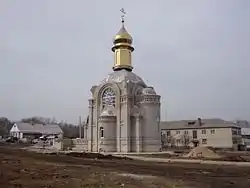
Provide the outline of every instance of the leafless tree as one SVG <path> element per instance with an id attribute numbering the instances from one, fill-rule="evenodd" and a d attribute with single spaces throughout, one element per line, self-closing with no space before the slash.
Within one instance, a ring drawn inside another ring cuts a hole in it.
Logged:
<path id="1" fill-rule="evenodd" d="M 183 134 L 181 138 L 181 141 L 185 147 L 189 147 L 188 146 L 191 140 L 191 137 L 187 134 Z"/>
<path id="2" fill-rule="evenodd" d="M 166 145 L 166 135 L 163 133 L 161 133 L 161 144 L 162 146 Z"/>
<path id="3" fill-rule="evenodd" d="M 0 117 L 0 136 L 4 136 L 9 135 L 9 132 L 13 124 L 10 120 L 4 117 Z"/>
<path id="4" fill-rule="evenodd" d="M 165 142 L 167 146 L 174 147 L 175 145 L 176 139 L 172 136 L 166 136 L 166 142 Z"/>

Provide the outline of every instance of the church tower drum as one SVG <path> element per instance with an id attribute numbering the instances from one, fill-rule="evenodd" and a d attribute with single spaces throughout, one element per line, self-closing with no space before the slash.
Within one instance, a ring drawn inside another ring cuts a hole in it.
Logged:
<path id="1" fill-rule="evenodd" d="M 114 53 L 114 57 L 115 57 L 113 69 L 114 71 L 124 69 L 129 70 L 127 71 L 132 71 L 133 67 L 132 66 L 131 60 L 132 61 L 131 57 L 131 53 L 135 50 L 134 49 L 132 45 L 133 40 L 131 36 L 126 30 L 124 24 L 124 19 L 122 19 L 122 26 L 120 30 L 115 36 L 113 40 L 114 47 L 113 45 L 112 50 Z"/>

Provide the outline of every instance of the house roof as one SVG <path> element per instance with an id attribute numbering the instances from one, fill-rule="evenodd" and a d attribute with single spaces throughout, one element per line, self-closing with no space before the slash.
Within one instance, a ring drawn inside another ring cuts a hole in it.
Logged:
<path id="1" fill-rule="evenodd" d="M 250 128 L 250 122 L 249 122 L 245 120 L 237 120 L 235 123 L 242 128 Z"/>
<path id="2" fill-rule="evenodd" d="M 62 134 L 63 132 L 59 125 L 55 124 L 48 124 L 44 125 L 44 133 L 53 134 Z"/>
<path id="3" fill-rule="evenodd" d="M 223 120 L 221 119 L 217 119 L 213 118 L 215 119 L 201 119 L 201 125 L 200 125 L 198 120 L 189 120 L 171 121 L 167 121 L 161 122 L 161 129 L 167 129 L 171 130 L 180 129 L 195 129 L 212 128 L 225 128 L 230 127 L 241 128 L 232 122 Z"/>
<path id="4" fill-rule="evenodd" d="M 63 132 L 59 125 L 53 124 L 48 124 L 44 125 L 40 124 L 34 124 L 34 125 L 27 123 L 17 122 L 19 123 L 15 123 L 20 131 L 20 132 L 27 133 L 33 133 L 50 134 L 63 134 Z"/>
<path id="5" fill-rule="evenodd" d="M 34 123 L 33 128 L 35 131 L 36 132 L 43 133 L 44 129 L 44 125 L 42 124 L 35 124 Z"/>
<path id="6" fill-rule="evenodd" d="M 241 128 L 241 133 L 242 135 L 246 135 L 246 136 L 250 135 L 250 128 Z"/>
<path id="7" fill-rule="evenodd" d="M 34 127 L 30 124 L 28 123 L 18 122 L 13 125 L 15 126 L 16 125 L 20 132 L 30 133 L 34 133 L 36 131 L 32 128 Z"/>

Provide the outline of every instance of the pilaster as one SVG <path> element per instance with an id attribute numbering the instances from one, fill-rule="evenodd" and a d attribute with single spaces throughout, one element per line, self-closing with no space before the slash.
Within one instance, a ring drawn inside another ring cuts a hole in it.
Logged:
<path id="1" fill-rule="evenodd" d="M 138 153 L 142 151 L 142 139 L 141 126 L 140 117 L 141 119 L 140 115 L 137 115 L 135 116 L 136 120 L 136 126 L 135 124 L 136 128 L 136 152 L 138 152 Z"/>
<path id="2" fill-rule="evenodd" d="M 131 113 L 130 113 L 132 97 L 127 95 L 123 95 L 122 97 L 121 95 L 121 124 L 120 128 L 121 132 L 121 139 L 120 137 L 121 143 L 121 152 L 130 152 L 131 150 L 130 142 L 131 142 L 130 138 L 131 126 Z"/>

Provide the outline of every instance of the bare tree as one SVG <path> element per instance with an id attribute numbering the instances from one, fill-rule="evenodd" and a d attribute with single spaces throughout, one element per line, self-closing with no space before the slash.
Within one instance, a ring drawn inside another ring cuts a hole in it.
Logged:
<path id="1" fill-rule="evenodd" d="M 181 141 L 185 147 L 189 147 L 188 146 L 191 140 L 191 137 L 187 134 L 183 134 L 181 137 Z"/>
<path id="2" fill-rule="evenodd" d="M 4 117 L 0 117 L 0 136 L 4 136 L 9 135 L 9 132 L 13 124 L 10 120 Z"/>
<path id="3" fill-rule="evenodd" d="M 166 135 L 163 133 L 161 133 L 161 145 L 164 146 L 166 145 Z"/>
<path id="4" fill-rule="evenodd" d="M 176 146 L 175 145 L 176 139 L 172 136 L 166 136 L 166 145 L 172 147 Z"/>

